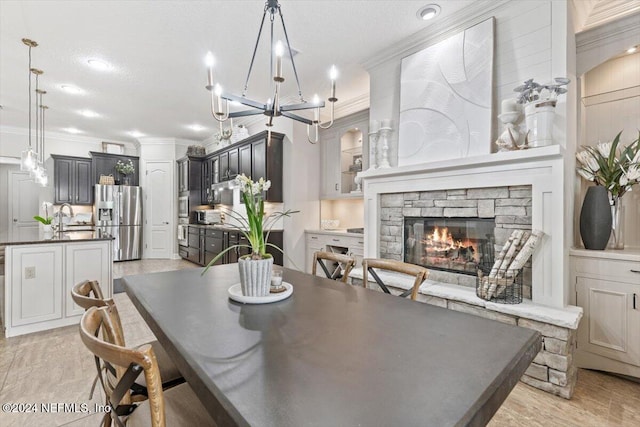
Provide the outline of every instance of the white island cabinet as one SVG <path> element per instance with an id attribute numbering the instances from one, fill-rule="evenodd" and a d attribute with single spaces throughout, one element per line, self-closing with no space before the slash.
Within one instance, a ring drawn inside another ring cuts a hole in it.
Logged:
<path id="1" fill-rule="evenodd" d="M 106 298 L 112 297 L 112 241 L 105 239 L 94 239 L 81 241 L 65 240 L 9 245 L 5 248 L 5 291 L 3 320 L 6 338 L 78 323 L 83 310 L 72 301 L 71 290 L 75 284 L 85 280 L 98 280 Z"/>

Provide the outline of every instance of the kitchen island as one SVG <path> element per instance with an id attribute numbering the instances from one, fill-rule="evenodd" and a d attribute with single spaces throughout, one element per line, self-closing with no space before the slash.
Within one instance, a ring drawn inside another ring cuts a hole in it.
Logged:
<path id="1" fill-rule="evenodd" d="M 93 231 L 76 231 L 67 233 L 55 233 L 47 238 L 41 234 L 41 239 L 32 240 L 0 242 L 0 247 L 4 247 L 5 255 L 4 275 L 0 281 L 0 296 L 4 297 L 0 306 L 2 321 L 6 338 L 78 323 L 84 309 L 75 304 L 71 297 L 71 289 L 75 284 L 85 280 L 98 280 L 106 298 L 110 298 L 112 294 L 112 236 L 104 237 Z"/>

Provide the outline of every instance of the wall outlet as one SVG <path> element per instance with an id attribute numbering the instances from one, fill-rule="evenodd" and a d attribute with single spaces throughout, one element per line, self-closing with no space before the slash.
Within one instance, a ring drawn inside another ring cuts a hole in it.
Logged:
<path id="1" fill-rule="evenodd" d="M 35 279 L 36 275 L 36 267 L 34 266 L 30 267 L 26 267 L 24 271 L 24 278 L 27 279 Z"/>

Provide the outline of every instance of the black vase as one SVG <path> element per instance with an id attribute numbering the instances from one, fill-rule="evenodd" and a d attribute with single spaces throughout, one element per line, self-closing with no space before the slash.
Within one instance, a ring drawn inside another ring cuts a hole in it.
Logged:
<path id="1" fill-rule="evenodd" d="M 586 195 L 584 199 L 580 215 L 580 232 L 583 243 L 586 249 L 597 250 L 602 250 L 606 248 L 611 233 L 612 219 L 607 189 L 602 186 L 593 186 L 588 188 Z"/>

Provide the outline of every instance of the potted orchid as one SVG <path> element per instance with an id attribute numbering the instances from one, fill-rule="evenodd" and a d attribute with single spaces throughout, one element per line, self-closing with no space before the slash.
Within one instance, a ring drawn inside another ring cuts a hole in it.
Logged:
<path id="1" fill-rule="evenodd" d="M 49 216 L 49 209 L 53 214 L 53 207 L 52 203 L 48 202 L 43 202 L 41 207 L 44 213 L 44 216 L 37 215 L 32 218 L 41 223 L 44 234 L 48 235 L 52 233 L 52 228 L 53 216 Z"/>
<path id="2" fill-rule="evenodd" d="M 621 132 L 610 142 L 599 142 L 596 147 L 590 146 L 576 154 L 577 164 L 577 172 L 586 180 L 595 183 L 596 187 L 590 187 L 585 198 L 585 205 L 590 191 L 594 193 L 598 191 L 608 194 L 608 203 L 611 213 L 612 247 L 618 249 L 624 248 L 623 218 L 624 214 L 621 204 L 621 199 L 627 191 L 631 191 L 633 186 L 640 183 L 640 135 L 626 147 L 620 147 Z M 581 234 L 583 225 L 581 212 Z M 599 190 L 590 190 L 597 187 L 603 188 Z M 605 233 L 608 241 L 610 233 Z"/>
<path id="3" fill-rule="evenodd" d="M 271 182 L 262 178 L 254 182 L 243 174 L 236 177 L 235 184 L 239 189 L 245 207 L 246 215 L 226 208 L 226 214 L 236 221 L 237 225 L 229 224 L 229 226 L 236 229 L 244 235 L 249 244 L 233 245 L 227 248 L 210 261 L 204 270 L 202 275 L 227 252 L 241 248 L 249 249 L 250 253 L 239 258 L 238 263 L 240 275 L 242 293 L 246 296 L 265 296 L 269 295 L 273 260 L 273 256 L 266 251 L 270 247 L 282 252 L 281 248 L 268 242 L 268 239 L 271 229 L 278 219 L 289 216 L 299 211 L 288 210 L 283 212 L 276 212 L 266 215 L 265 210 L 264 193 L 270 189 Z"/>

